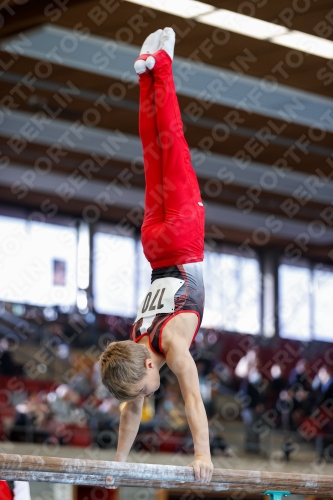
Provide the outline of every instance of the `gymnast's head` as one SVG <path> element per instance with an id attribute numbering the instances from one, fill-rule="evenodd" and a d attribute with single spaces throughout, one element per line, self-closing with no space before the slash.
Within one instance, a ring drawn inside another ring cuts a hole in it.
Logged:
<path id="1" fill-rule="evenodd" d="M 151 358 L 149 349 L 144 345 L 128 340 L 127 341 L 113 342 L 110 343 L 100 357 L 100 368 L 102 380 L 104 385 L 114 397 L 121 401 L 128 402 L 140 396 L 145 397 L 149 397 L 159 388 L 160 382 L 159 369 Z"/>

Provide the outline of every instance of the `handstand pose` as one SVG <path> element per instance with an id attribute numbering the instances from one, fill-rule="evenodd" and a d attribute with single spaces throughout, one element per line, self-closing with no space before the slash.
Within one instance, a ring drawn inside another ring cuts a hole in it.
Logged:
<path id="1" fill-rule="evenodd" d="M 151 286 L 139 308 L 131 333 L 131 340 L 110 343 L 100 358 L 100 364 L 103 383 L 116 398 L 127 402 L 121 413 L 116 461 L 126 461 L 129 452 L 139 428 L 144 398 L 152 395 L 160 385 L 159 369 L 166 363 L 177 377 L 185 404 L 185 411 L 194 441 L 194 461 L 189 465 L 194 468 L 195 478 L 202 483 L 210 482 L 213 469 L 210 453 L 208 423 L 200 392 L 197 369 L 189 350 L 201 323 L 204 305 L 204 288 L 202 276 L 202 266 L 204 243 L 204 209 L 196 176 L 191 164 L 189 149 L 183 133 L 183 126 L 172 74 L 172 63 L 176 33 L 170 28 L 153 32 L 144 42 L 140 55 L 134 66 L 139 76 L 140 96 L 139 128 L 143 149 L 146 186 L 144 221 L 142 227 L 142 242 L 145 255 L 152 267 Z"/>

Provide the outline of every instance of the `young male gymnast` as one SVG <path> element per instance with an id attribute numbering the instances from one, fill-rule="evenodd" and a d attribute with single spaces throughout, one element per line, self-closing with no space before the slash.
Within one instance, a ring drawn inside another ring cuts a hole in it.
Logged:
<path id="1" fill-rule="evenodd" d="M 166 363 L 178 379 L 185 405 L 185 411 L 194 442 L 194 459 L 191 463 L 197 482 L 208 483 L 211 479 L 213 468 L 210 453 L 208 423 L 199 388 L 198 373 L 189 349 L 197 333 L 202 320 L 204 304 L 204 288 L 202 274 L 202 265 L 204 245 L 204 209 L 196 176 L 191 164 L 189 148 L 183 133 L 183 126 L 172 74 L 172 64 L 175 40 L 175 33 L 170 27 L 152 33 L 145 41 L 134 67 L 139 76 L 140 94 L 139 131 L 143 147 L 145 178 L 146 183 L 144 220 L 141 233 L 144 253 L 152 268 L 151 286 L 139 308 L 131 333 L 131 340 L 110 343 L 101 356 L 100 365 L 103 383 L 114 396 L 126 403 L 121 413 L 116 461 L 125 461 L 138 431 L 144 398 L 151 396 L 160 386 L 159 370 Z"/>

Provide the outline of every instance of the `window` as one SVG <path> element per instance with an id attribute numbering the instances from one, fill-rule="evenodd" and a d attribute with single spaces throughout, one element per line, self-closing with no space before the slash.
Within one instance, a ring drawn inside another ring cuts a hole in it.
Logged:
<path id="1" fill-rule="evenodd" d="M 93 290 L 95 301 L 95 308 L 98 313 L 118 315 L 128 317 L 133 317 L 136 313 L 136 297 L 135 274 L 137 262 L 136 261 L 136 243 L 134 239 L 130 237 L 125 237 L 108 233 L 98 232 L 94 235 L 93 264 Z"/>
<path id="2" fill-rule="evenodd" d="M 66 305 L 74 305 L 76 301 L 76 294 L 77 290 L 76 277 L 77 233 L 76 228 L 0 216 L 0 300 L 43 306 Z"/>
<path id="3" fill-rule="evenodd" d="M 279 265 L 279 301 L 280 323 L 280 336 L 282 337 L 305 341 L 312 340 L 333 341 L 333 310 L 332 306 L 333 296 L 333 268 L 318 265 L 312 266 L 310 262 L 306 262 L 298 266 L 286 264 Z"/>
<path id="4" fill-rule="evenodd" d="M 204 269 L 205 297 L 205 309 L 202 326 L 208 328 L 214 328 L 253 334 L 258 334 L 260 330 L 260 275 L 259 264 L 256 259 L 248 258 L 230 254 L 213 252 L 205 252 Z"/>
<path id="5" fill-rule="evenodd" d="M 149 289 L 151 284 L 151 277 L 152 269 L 144 254 L 141 241 L 138 241 L 137 246 L 137 252 L 138 256 L 137 260 L 138 264 L 138 276 L 137 297 L 137 301 L 136 305 L 137 309 L 138 309 Z"/>
<path id="6" fill-rule="evenodd" d="M 324 268 L 320 269 L 316 268 L 313 271 L 313 292 L 314 296 L 313 301 L 314 333 L 313 337 L 317 340 L 328 341 L 333 341 L 333 268 Z"/>
<path id="7" fill-rule="evenodd" d="M 307 267 L 290 265 L 286 264 L 279 265 L 279 313 L 280 337 L 306 341 L 311 339 L 311 331 L 310 327 L 311 317 L 311 270 Z"/>

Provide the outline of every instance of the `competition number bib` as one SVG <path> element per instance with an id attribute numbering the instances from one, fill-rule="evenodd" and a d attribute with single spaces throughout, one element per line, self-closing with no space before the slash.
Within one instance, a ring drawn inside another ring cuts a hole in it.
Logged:
<path id="1" fill-rule="evenodd" d="M 136 320 L 158 314 L 165 313 L 169 313 L 174 311 L 174 295 L 185 282 L 186 281 L 171 277 L 166 277 L 155 280 L 152 284 L 149 290 L 141 304 L 138 310 Z"/>

